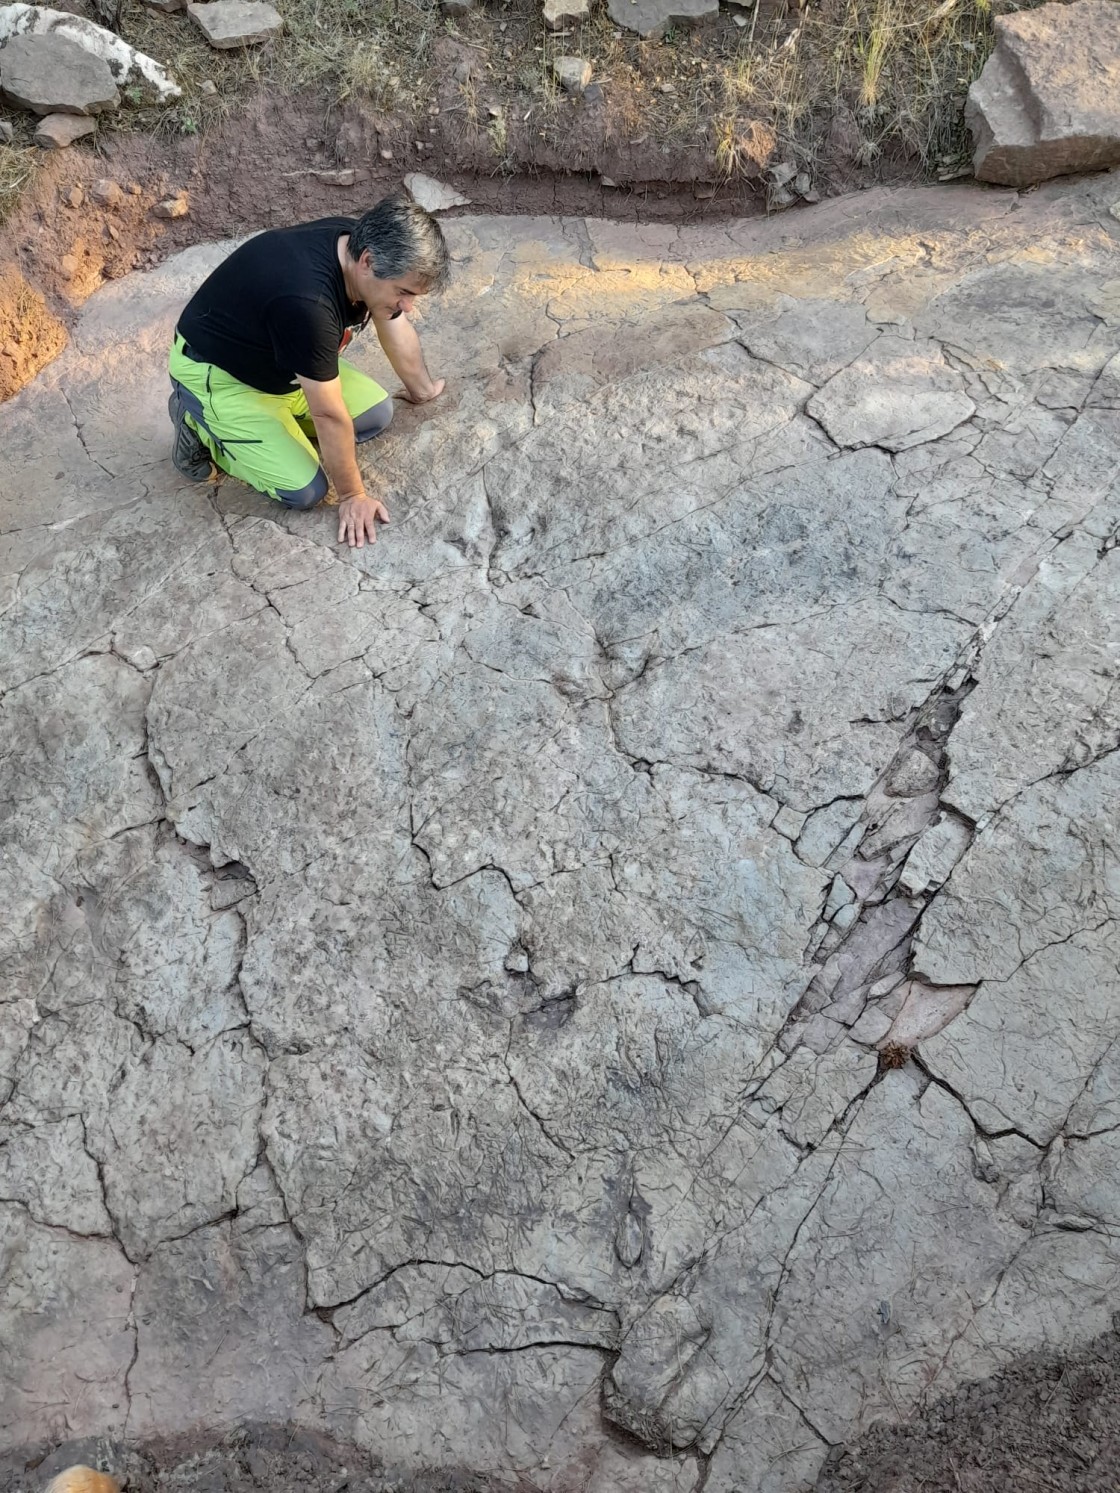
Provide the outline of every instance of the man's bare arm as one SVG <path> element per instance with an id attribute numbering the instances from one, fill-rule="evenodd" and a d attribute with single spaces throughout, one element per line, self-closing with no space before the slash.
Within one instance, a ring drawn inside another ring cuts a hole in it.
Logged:
<path id="1" fill-rule="evenodd" d="M 374 324 L 381 346 L 394 370 L 404 385 L 406 397 L 414 404 L 425 403 L 439 396 L 445 387 L 444 379 L 433 380 L 429 374 L 424 361 L 418 334 L 406 315 L 402 314 L 390 319 L 375 319 Z"/>
<path id="2" fill-rule="evenodd" d="M 376 542 L 376 521 L 389 522 L 389 514 L 381 502 L 367 494 L 357 460 L 353 421 L 345 405 L 339 379 L 322 382 L 299 377 L 298 381 L 307 399 L 309 411 L 318 435 L 322 462 L 339 498 L 339 519 L 338 542 L 347 541 L 351 547 L 363 547 L 366 542 Z"/>

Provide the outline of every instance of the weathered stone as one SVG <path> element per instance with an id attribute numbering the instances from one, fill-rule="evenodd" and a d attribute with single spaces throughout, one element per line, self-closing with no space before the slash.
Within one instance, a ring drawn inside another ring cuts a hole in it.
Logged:
<path id="1" fill-rule="evenodd" d="M 570 56 L 562 56 L 553 59 L 552 66 L 554 76 L 564 92 L 581 95 L 591 81 L 592 69 L 590 62 L 583 58 Z"/>
<path id="2" fill-rule="evenodd" d="M 1120 16 L 1111 0 L 1077 0 L 1071 5 L 1052 4 L 995 19 L 996 45 L 979 78 L 970 86 L 965 118 L 974 137 L 974 172 L 978 179 L 1021 188 L 1062 174 L 1097 170 L 1120 162 Z"/>
<path id="3" fill-rule="evenodd" d="M 14 138 L 14 125 L 8 120 L 0 120 L 0 143 L 5 144 L 10 144 Z"/>
<path id="4" fill-rule="evenodd" d="M 38 122 L 33 135 L 33 143 L 45 149 L 59 149 L 68 147 L 78 140 L 94 133 L 97 127 L 94 119 L 73 114 L 50 114 Z"/>
<path id="5" fill-rule="evenodd" d="M 561 30 L 569 26 L 577 25 L 589 19 L 591 12 L 591 0 L 544 0 L 542 15 L 546 27 L 551 30 Z"/>
<path id="6" fill-rule="evenodd" d="M 120 98 L 112 72 L 104 60 L 63 34 L 12 36 L 0 52 L 0 95 L 8 103 L 43 116 L 59 113 L 87 116 L 118 107 Z"/>
<path id="7" fill-rule="evenodd" d="M 809 402 L 808 411 L 841 447 L 880 446 L 890 451 L 900 451 L 944 436 L 973 414 L 976 407 L 964 391 L 964 378 L 946 363 L 939 347 L 882 334 L 862 355 L 833 377 Z"/>
<path id="8" fill-rule="evenodd" d="M 188 3 L 186 8 L 189 15 L 213 47 L 220 49 L 228 49 L 258 44 L 268 40 L 283 29 L 283 18 L 267 0 L 204 0 L 204 3 Z"/>
<path id="9" fill-rule="evenodd" d="M 670 28 L 695 25 L 718 15 L 718 0 L 608 0 L 607 13 L 615 24 L 636 33 L 643 39 L 655 40 L 663 36 Z"/>
<path id="10" fill-rule="evenodd" d="M 405 187 L 415 202 L 429 212 L 436 212 L 469 205 L 470 200 L 455 189 L 421 173 L 407 173 L 404 178 Z"/>

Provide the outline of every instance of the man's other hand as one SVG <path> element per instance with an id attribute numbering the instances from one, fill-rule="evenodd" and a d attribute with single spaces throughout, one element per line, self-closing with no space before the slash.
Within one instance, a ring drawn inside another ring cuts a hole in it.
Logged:
<path id="1" fill-rule="evenodd" d="M 430 382 L 415 390 L 404 387 L 399 393 L 399 397 L 415 405 L 420 405 L 431 401 L 439 397 L 445 389 L 446 381 L 441 378 Z"/>
<path id="2" fill-rule="evenodd" d="M 375 520 L 387 524 L 390 520 L 387 509 L 380 501 L 364 495 L 341 501 L 338 508 L 339 523 L 337 543 L 347 542 L 350 547 L 362 548 L 367 541 L 372 544 L 377 538 Z"/>

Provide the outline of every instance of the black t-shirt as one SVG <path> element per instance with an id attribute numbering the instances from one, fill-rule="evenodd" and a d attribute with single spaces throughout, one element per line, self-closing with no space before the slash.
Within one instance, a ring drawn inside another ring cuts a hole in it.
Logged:
<path id="1" fill-rule="evenodd" d="M 354 229 L 354 219 L 338 217 L 259 234 L 235 250 L 205 281 L 182 312 L 177 328 L 193 352 L 248 385 L 267 394 L 286 394 L 296 387 L 296 376 L 327 382 L 338 375 L 338 355 L 354 328 L 365 324 L 367 308 L 349 302 L 337 251 L 338 238 Z"/>

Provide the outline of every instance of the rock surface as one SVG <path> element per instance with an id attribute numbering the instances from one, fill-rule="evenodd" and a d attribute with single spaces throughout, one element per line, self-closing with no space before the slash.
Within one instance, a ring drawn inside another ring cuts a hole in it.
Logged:
<path id="1" fill-rule="evenodd" d="M 209 42 L 217 49 L 229 49 L 262 43 L 283 30 L 283 21 L 278 11 L 265 0 L 204 0 L 204 3 L 187 3 L 187 12 Z"/>
<path id="2" fill-rule="evenodd" d="M 446 224 L 458 275 L 423 323 L 428 360 L 455 392 L 425 409 L 402 409 L 375 453 L 394 523 L 373 549 L 338 550 L 330 511 L 292 515 L 230 482 L 201 491 L 177 480 L 165 452 L 165 350 L 178 310 L 226 247 L 198 248 L 88 300 L 66 353 L 0 413 L 7 477 L 0 495 L 0 727 L 8 765 L 0 818 L 0 1446 L 100 1435 L 159 1438 L 279 1419 L 353 1443 L 406 1472 L 437 1468 L 555 1493 L 793 1493 L 810 1487 L 829 1448 L 1037 1348 L 1060 1353 L 1106 1329 L 1120 1282 L 1117 806 L 1120 802 L 1120 305 L 1114 297 L 1115 179 L 1097 178 L 1003 202 L 978 189 L 874 193 L 807 211 L 796 241 L 767 220 L 691 227 L 460 216 Z M 385 377 L 376 343 L 361 339 L 355 360 Z"/>
<path id="3" fill-rule="evenodd" d="M 1055 4 L 995 18 L 996 45 L 981 74 L 969 90 L 965 116 L 974 140 L 974 170 L 978 179 L 1020 188 L 1064 174 L 1097 170 L 1120 163 L 1120 10 L 1113 0 L 1076 0 L 1071 4 Z"/>
<path id="4" fill-rule="evenodd" d="M 113 75 L 107 62 L 64 35 L 14 35 L 0 51 L 0 94 L 7 103 L 45 116 L 57 113 L 88 116 L 119 107 L 120 97 Z"/>

